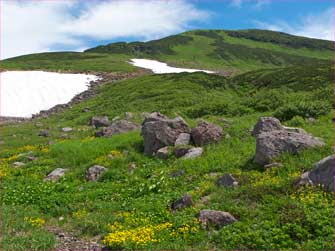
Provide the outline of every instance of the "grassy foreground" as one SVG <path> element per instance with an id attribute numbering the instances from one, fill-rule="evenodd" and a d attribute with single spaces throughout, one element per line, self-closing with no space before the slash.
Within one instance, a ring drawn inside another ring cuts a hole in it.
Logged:
<path id="1" fill-rule="evenodd" d="M 57 227 L 66 232 L 74 232 L 80 238 L 89 240 L 97 237 L 102 244 L 114 249 L 137 250 L 198 250 L 251 249 L 332 250 L 334 235 L 334 194 L 324 192 L 321 187 L 294 187 L 293 182 L 303 172 L 310 169 L 315 162 L 333 153 L 333 140 L 332 113 L 333 91 L 333 65 L 321 63 L 309 66 L 295 66 L 271 70 L 259 70 L 228 78 L 201 73 L 152 75 L 105 85 L 97 96 L 49 118 L 12 125 L 1 126 L 0 175 L 1 231 L 0 250 L 53 250 L 56 238 L 47 230 Z M 134 112 L 134 121 L 139 122 L 143 120 L 141 112 L 159 111 L 170 116 L 182 115 L 192 127 L 196 125 L 197 119 L 203 118 L 223 127 L 227 136 L 217 144 L 205 147 L 204 155 L 195 160 L 182 160 L 171 157 L 166 161 L 143 155 L 143 141 L 138 131 L 106 138 L 93 138 L 94 130 L 87 124 L 92 115 L 124 116 L 124 112 Z M 255 140 L 250 134 L 250 130 L 260 116 L 274 115 L 280 118 L 285 125 L 300 127 L 326 141 L 326 147 L 305 151 L 298 155 L 283 154 L 277 160 L 283 167 L 266 170 L 251 161 L 255 152 Z M 229 212 L 237 218 L 238 222 L 220 229 L 204 229 L 197 220 L 197 214 L 202 209 L 215 209 Z M 186 192 L 192 195 L 196 206 L 173 213 L 169 208 L 171 202 L 181 197 Z M 85 170 L 95 164 L 106 166 L 108 170 L 98 182 L 85 182 Z M 240 185 L 234 189 L 218 188 L 215 183 L 217 177 L 228 172 L 236 177 Z M 70 169 L 59 183 L 45 183 L 42 178 L 57 167 Z M 67 126 L 74 127 L 67 140 L 61 138 L 61 128 Z M 50 127 L 51 137 L 43 138 L 37 136 L 39 130 Z M 12 164 L 17 161 L 26 162 L 25 166 L 13 169 Z M 30 152 L 39 159 L 28 162 L 26 155 Z M 86 106 L 91 110 L 86 113 L 82 111 Z M 176 172 L 182 175 L 173 177 Z M 50 140 L 55 142 L 48 146 Z M 310 117 L 317 119 L 311 122 Z M 228 120 L 223 122 L 222 117 Z"/>

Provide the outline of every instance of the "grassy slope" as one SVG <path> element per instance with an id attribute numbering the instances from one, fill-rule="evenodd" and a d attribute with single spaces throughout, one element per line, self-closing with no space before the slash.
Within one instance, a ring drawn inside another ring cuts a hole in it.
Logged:
<path id="1" fill-rule="evenodd" d="M 174 66 L 207 69 L 220 71 L 241 72 L 251 70 L 301 64 L 313 64 L 317 61 L 333 61 L 333 42 L 307 38 L 303 38 L 276 32 L 256 30 L 246 31 L 200 30 L 186 32 L 181 34 L 147 42 L 115 43 L 90 49 L 83 53 L 54 53 L 36 54 L 0 61 L 0 69 L 32 69 L 78 71 L 131 71 L 135 70 L 125 62 L 131 58 L 148 58 L 162 60 Z"/>
<path id="2" fill-rule="evenodd" d="M 131 236 L 154 228 L 155 236 L 161 242 L 149 241 L 142 246 L 135 239 L 121 246 L 126 249 L 230 249 L 272 249 L 325 250 L 332 249 L 334 232 L 333 225 L 333 195 L 323 193 L 321 188 L 296 190 L 292 182 L 305 170 L 311 168 L 313 163 L 332 153 L 333 135 L 331 106 L 333 98 L 333 65 L 325 64 L 308 68 L 300 66 L 271 70 L 259 70 L 229 79 L 202 73 L 153 75 L 106 85 L 102 87 L 98 96 L 50 118 L 18 125 L 1 127 L 1 139 L 5 141 L 0 153 L 1 200 L 3 237 L 0 250 L 23 250 L 52 248 L 55 239 L 44 230 L 51 226 L 58 226 L 66 230 L 75 230 L 79 236 L 87 238 L 98 235 L 103 237 L 113 230 L 120 233 L 125 229 L 132 229 Z M 172 116 L 179 114 L 186 118 L 190 125 L 194 126 L 199 116 L 224 127 L 230 138 L 224 139 L 218 144 L 207 146 L 204 155 L 200 159 L 183 161 L 172 157 L 164 161 L 142 155 L 143 142 L 138 132 L 115 136 L 109 139 L 91 137 L 94 132 L 87 124 L 91 116 L 106 114 L 111 118 L 129 111 L 135 113 L 135 121 L 141 122 L 140 113 L 158 110 Z M 248 132 L 261 115 L 289 114 L 285 125 L 302 127 L 314 135 L 324 138 L 327 144 L 324 148 L 309 150 L 295 156 L 284 155 L 276 160 L 283 164 L 282 168 L 266 171 L 251 162 L 255 149 L 255 140 Z M 239 222 L 209 234 L 194 221 L 199 210 L 207 208 L 228 211 L 238 218 Z M 191 193 L 196 203 L 195 207 L 172 214 L 167 208 L 170 202 L 180 197 L 186 192 Z M 214 178 L 210 173 L 223 174 L 230 171 L 240 181 L 240 187 L 232 190 L 216 187 Z M 84 181 L 85 170 L 93 164 L 100 164 L 109 168 L 100 182 L 92 183 Z M 69 169 L 65 179 L 57 184 L 46 184 L 42 182 L 43 177 L 57 167 L 65 167 Z M 26 161 L 25 157 L 18 154 L 30 151 L 40 158 L 17 170 L 10 167 L 13 161 Z M 57 143 L 48 147 L 47 142 L 52 138 L 41 138 L 37 136 L 39 130 L 50 126 L 52 137 Z M 71 125 L 75 129 L 68 140 L 60 140 L 60 128 Z M 44 228 L 32 224 L 26 217 L 40 218 L 46 220 Z M 184 169 L 185 175 L 171 179 L 170 173 Z M 112 151 L 118 151 L 123 154 L 112 160 L 106 157 Z M 301 117 L 316 116 L 316 123 L 309 123 Z M 201 204 L 201 198 L 210 195 L 210 200 L 207 205 Z M 137 168 L 132 172 L 127 171 L 130 163 L 136 163 Z M 230 119 L 228 125 L 218 120 L 223 116 Z M 165 222 L 172 223 L 172 228 L 160 227 Z M 90 113 L 82 113 L 83 107 L 90 107 Z M 57 220 L 62 215 L 65 221 Z M 313 103 L 321 103 L 313 108 Z"/>

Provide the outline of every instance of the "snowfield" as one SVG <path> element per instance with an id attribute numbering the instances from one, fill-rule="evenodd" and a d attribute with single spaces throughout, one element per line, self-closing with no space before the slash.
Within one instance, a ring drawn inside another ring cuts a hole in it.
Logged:
<path id="1" fill-rule="evenodd" d="M 46 110 L 58 104 L 64 104 L 68 102 L 76 95 L 88 89 L 89 82 L 98 80 L 98 77 L 93 75 L 77 74 L 67 74 L 37 71 L 9 71 L 0 73 L 0 116 L 26 117 L 30 117 L 42 110 Z"/>
<path id="2" fill-rule="evenodd" d="M 171 67 L 169 66 L 165 63 L 154 60 L 142 59 L 131 59 L 131 61 L 130 63 L 135 66 L 152 70 L 153 72 L 158 74 L 169 73 L 191 72 L 198 72 L 200 71 L 208 73 L 215 73 L 212 71 L 203 70 L 197 69 L 193 69 L 181 68 Z"/>

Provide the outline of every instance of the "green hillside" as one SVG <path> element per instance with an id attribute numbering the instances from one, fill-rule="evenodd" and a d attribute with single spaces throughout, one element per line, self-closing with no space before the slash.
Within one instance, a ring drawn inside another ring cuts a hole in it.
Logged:
<path id="1" fill-rule="evenodd" d="M 126 62 L 132 58 L 144 58 L 160 60 L 174 66 L 205 69 L 231 74 L 251 70 L 303 64 L 312 64 L 319 62 L 333 61 L 334 55 L 333 42 L 294 36 L 278 32 L 259 30 L 244 30 L 238 31 L 216 30 L 196 30 L 146 42 L 133 42 L 129 43 L 119 42 L 88 49 L 83 53 L 64 52 L 35 54 L 8 59 L 0 62 L 0 69 L 37 69 L 71 71 L 110 71 L 127 72 L 136 70 Z"/>
<path id="2" fill-rule="evenodd" d="M 0 138 L 2 142 L 0 153 L 0 202 L 1 250 L 53 250 L 57 240 L 51 230 L 58 229 L 63 233 L 72 233 L 78 240 L 104 242 L 113 250 L 304 250 L 332 250 L 334 233 L 334 193 L 325 193 L 321 187 L 295 187 L 294 182 L 303 172 L 310 169 L 315 162 L 333 153 L 333 127 L 331 122 L 333 101 L 334 65 L 326 60 L 332 52 L 325 49 L 289 48 L 283 48 L 282 42 L 268 44 L 272 49 L 266 49 L 267 40 L 250 42 L 250 46 L 264 50 L 288 66 L 282 67 L 259 61 L 253 57 L 264 57 L 252 50 L 249 63 L 244 62 L 245 56 L 229 52 L 231 59 L 223 60 L 211 56 L 216 47 L 210 44 L 217 42 L 229 43 L 224 31 L 196 32 L 182 34 L 195 39 L 178 40 L 178 46 L 173 39 L 168 47 L 145 49 L 158 52 L 152 57 L 165 57 L 172 62 L 182 55 L 179 64 L 191 64 L 189 56 L 193 49 L 185 50 L 187 45 L 203 46 L 207 51 L 194 50 L 197 58 L 210 69 L 222 64 L 245 72 L 248 67 L 257 69 L 230 78 L 202 73 L 190 73 L 150 75 L 106 84 L 100 87 L 96 96 L 48 118 L 41 118 L 17 124 L 0 125 Z M 142 112 L 159 111 L 172 117 L 180 114 L 193 128 L 199 119 L 205 119 L 223 127 L 226 136 L 218 143 L 206 146 L 201 157 L 191 160 L 181 160 L 171 156 L 165 160 L 143 155 L 143 140 L 139 132 L 132 132 L 107 138 L 97 138 L 93 136 L 95 130 L 88 124 L 92 116 L 106 115 L 111 119 L 117 116 L 123 118 L 125 112 L 133 112 L 133 122 L 143 122 Z M 255 151 L 255 138 L 250 135 L 250 129 L 260 117 L 269 115 L 279 117 L 285 125 L 301 127 L 308 132 L 325 140 L 326 146 L 294 155 L 284 154 L 275 160 L 283 165 L 278 168 L 266 169 L 252 162 Z M 81 69 L 90 65 L 82 63 L 93 53 L 88 51 L 71 63 L 62 60 L 67 54 L 54 54 L 57 59 L 51 60 L 39 55 L 31 56 L 32 62 L 25 57 L 4 61 L 4 65 L 16 60 L 16 67 L 43 67 L 43 60 L 50 61 L 48 67 L 62 70 Z M 238 218 L 237 222 L 219 229 L 201 227 L 196 216 L 202 208 L 227 211 Z M 96 164 L 106 166 L 108 170 L 98 182 L 85 182 L 86 168 Z M 195 206 L 174 212 L 170 211 L 170 204 L 188 192 L 195 202 Z M 230 172 L 240 183 L 234 190 L 216 186 L 217 176 Z M 43 182 L 43 178 L 54 169 L 68 167 L 65 178 L 56 183 Z M 116 52 L 133 57 L 133 53 L 127 45 L 119 44 Z M 114 53 L 94 51 L 95 55 L 101 55 L 101 59 L 113 58 Z M 50 137 L 38 137 L 39 130 L 50 128 Z M 309 65 L 293 59 L 286 60 L 284 54 L 310 61 Z M 75 129 L 64 138 L 61 129 L 69 126 Z M 12 164 L 18 161 L 26 163 L 23 167 L 13 169 Z M 26 157 L 29 152 L 38 159 L 29 162 Z M 116 64 L 121 72 L 134 69 Z M 240 57 L 240 63 L 233 66 L 234 56 Z M 246 40 L 241 40 L 236 46 L 245 46 Z M 133 170 L 128 169 L 134 164 L 138 167 Z M 177 172 L 181 174 L 177 177 L 170 176 Z M 121 61 L 128 56 L 118 56 Z M 263 65 L 268 69 L 259 69 Z M 99 67 L 92 62 L 92 67 Z"/>

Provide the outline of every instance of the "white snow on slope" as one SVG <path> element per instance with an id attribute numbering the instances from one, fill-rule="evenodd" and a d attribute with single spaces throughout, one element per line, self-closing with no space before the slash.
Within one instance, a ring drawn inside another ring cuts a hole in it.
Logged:
<path id="1" fill-rule="evenodd" d="M 27 117 L 31 117 L 32 114 L 35 114 L 42 110 L 46 110 L 58 104 L 64 104 L 68 102 L 76 95 L 88 89 L 88 85 L 90 81 L 94 81 L 99 78 L 93 75 L 77 74 L 66 74 L 37 71 L 8 71 L 0 73 L 0 116 Z"/>
<path id="2" fill-rule="evenodd" d="M 129 62 L 135 66 L 152 70 L 153 72 L 158 74 L 167 73 L 171 73 L 190 72 L 198 72 L 200 71 L 208 73 L 215 73 L 212 71 L 203 70 L 195 69 L 191 69 L 181 68 L 171 67 L 169 66 L 165 63 L 154 60 L 142 59 L 131 59 L 131 62 Z"/>

